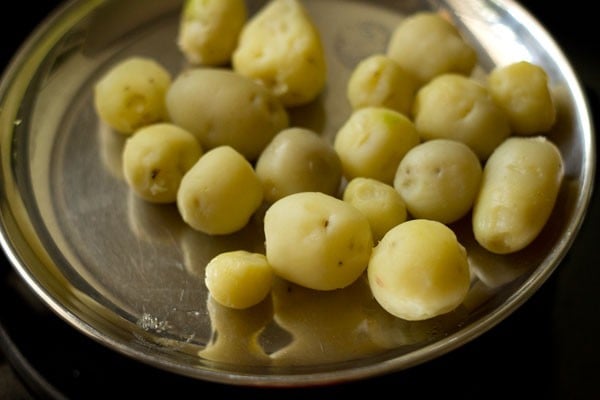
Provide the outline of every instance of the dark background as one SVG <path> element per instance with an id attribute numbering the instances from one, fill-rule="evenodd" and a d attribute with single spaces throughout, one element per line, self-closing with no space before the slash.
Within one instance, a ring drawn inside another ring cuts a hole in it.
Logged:
<path id="1" fill-rule="evenodd" d="M 226 386 L 192 380 L 160 371 L 114 353 L 77 332 L 45 308 L 22 283 L 4 258 L 0 259 L 0 399 L 69 398 L 106 398 L 117 394 L 139 398 L 171 398 L 176 394 L 199 397 L 212 393 L 216 397 L 248 396 L 302 398 L 309 396 L 335 398 L 363 393 L 382 396 L 376 390 L 381 387 L 394 398 L 443 396 L 463 398 L 482 398 L 591 399 L 600 398 L 600 268 L 596 232 L 599 225 L 599 197 L 594 194 L 588 216 L 572 249 L 558 269 L 534 296 L 498 326 L 464 346 L 432 361 L 401 372 L 354 383 L 301 390 L 269 390 Z M 538 0 L 522 2 L 554 37 L 572 63 L 586 92 L 595 121 L 599 127 L 600 69 L 598 38 L 598 15 L 593 12 L 594 2 L 579 1 L 555 2 Z M 61 2 L 34 0 L 10 3 L 10 11 L 2 11 L 1 69 L 3 68 L 35 26 Z"/>

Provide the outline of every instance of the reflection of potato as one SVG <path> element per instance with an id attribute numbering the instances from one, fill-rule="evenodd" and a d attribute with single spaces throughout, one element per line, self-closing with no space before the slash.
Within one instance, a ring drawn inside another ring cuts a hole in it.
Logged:
<path id="1" fill-rule="evenodd" d="M 464 143 L 446 139 L 436 139 L 421 143 L 409 150 L 400 163 L 394 182 L 394 187 L 400 194 L 408 210 L 412 217 L 431 219 L 445 223 L 451 223 L 466 215 L 471 208 L 479 189 L 482 172 L 482 166 L 476 154 Z"/>
<path id="2" fill-rule="evenodd" d="M 542 136 L 534 137 L 511 137 L 496 149 L 485 165 L 479 195 L 475 201 L 472 218 L 475 238 L 483 247 L 492 252 L 502 254 L 515 252 L 528 246 L 538 235 L 548 220 L 556 201 L 564 173 L 561 153 L 554 143 Z"/>
<path id="3" fill-rule="evenodd" d="M 196 135 L 204 149 L 208 150 L 221 145 L 229 145 L 251 160 L 255 159 L 277 133 L 289 124 L 287 112 L 278 100 L 263 86 L 249 78 L 240 75 L 230 70 L 214 68 L 198 68 L 185 71 L 175 78 L 167 93 L 166 102 L 168 110 L 173 122 Z"/>
<path id="4" fill-rule="evenodd" d="M 475 50 L 460 34 L 457 28 L 440 14 L 429 12 L 421 12 L 409 16 L 400 23 L 393 33 L 388 45 L 387 55 L 394 60 L 402 67 L 416 76 L 424 84 L 436 76 L 445 73 L 456 73 L 464 75 L 469 75 L 475 67 L 477 60 L 477 54 Z"/>
<path id="5" fill-rule="evenodd" d="M 440 139 L 440 138 L 458 140 L 468 145 L 478 156 L 481 160 L 485 160 L 498 145 L 510 135 L 510 128 L 507 116 L 493 100 L 486 87 L 471 78 L 455 74 L 443 74 L 433 79 L 417 92 L 413 106 L 414 123 L 423 140 Z"/>
<path id="6" fill-rule="evenodd" d="M 260 81 L 276 95 L 285 106 L 296 106 L 308 103 L 316 98 L 324 88 L 327 71 L 324 50 L 319 32 L 300 0 L 275 0 L 269 2 L 247 22 L 239 37 L 239 43 L 232 57 L 233 68 L 236 72 Z"/>

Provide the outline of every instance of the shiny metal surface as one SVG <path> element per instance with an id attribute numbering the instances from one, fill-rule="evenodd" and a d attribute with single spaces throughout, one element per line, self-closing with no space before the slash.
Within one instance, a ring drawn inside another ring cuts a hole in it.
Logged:
<path id="1" fill-rule="evenodd" d="M 283 281 L 276 285 L 272 298 L 248 312 L 236 312 L 219 307 L 208 298 L 202 275 L 205 263 L 220 250 L 241 248 L 260 249 L 263 241 L 259 215 L 244 231 L 228 237 L 208 237 L 185 227 L 174 207 L 148 205 L 132 196 L 121 176 L 120 154 L 124 139 L 100 124 L 92 107 L 92 87 L 97 78 L 119 59 L 135 54 L 152 56 L 176 74 L 185 64 L 175 45 L 181 1 L 89 1 L 70 1 L 32 35 L 4 75 L 0 89 L 0 141 L 2 181 L 2 246 L 21 277 L 52 310 L 85 334 L 116 351 L 155 366 L 195 378 L 234 384 L 281 386 L 311 385 L 357 379 L 410 367 L 446 353 L 489 330 L 530 297 L 551 274 L 569 250 L 586 213 L 596 166 L 593 130 L 585 98 L 568 61 L 547 32 L 517 4 L 511 1 L 377 1 L 305 0 L 322 33 L 330 67 L 327 91 L 318 103 L 292 111 L 292 122 L 317 130 L 331 139 L 351 109 L 344 98 L 345 84 L 354 65 L 364 56 L 383 51 L 392 28 L 405 16 L 420 9 L 435 9 L 448 14 L 480 52 L 479 75 L 499 64 L 525 59 L 541 64 L 548 72 L 559 106 L 559 120 L 549 137 L 559 145 L 566 162 L 566 174 L 559 200 L 547 228 L 528 250 L 508 257 L 491 256 L 476 245 L 464 220 L 453 226 L 468 249 L 475 274 L 471 293 L 461 309 L 437 319 L 412 324 L 388 316 L 374 304 L 363 280 L 336 294 L 315 293 L 298 288 L 290 296 Z M 252 11 L 264 2 L 250 1 Z"/>

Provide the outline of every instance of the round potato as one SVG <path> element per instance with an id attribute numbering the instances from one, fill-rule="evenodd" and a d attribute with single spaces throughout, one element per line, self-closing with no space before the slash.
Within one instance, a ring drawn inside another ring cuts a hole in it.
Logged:
<path id="1" fill-rule="evenodd" d="M 382 54 L 375 54 L 364 59 L 356 66 L 349 79 L 347 89 L 347 97 L 353 109 L 357 109 L 372 106 L 389 108 L 409 116 L 411 112 L 413 100 L 419 84 L 416 78 L 390 58 Z"/>
<path id="2" fill-rule="evenodd" d="M 401 196 L 392 186 L 371 178 L 358 177 L 353 179 L 347 184 L 343 193 L 343 200 L 351 204 L 368 217 L 371 228 L 375 244 L 393 227 L 403 222 L 407 219 L 407 211 L 406 206 Z"/>
<path id="3" fill-rule="evenodd" d="M 556 109 L 550 89 L 546 72 L 542 67 L 526 61 L 520 61 L 505 66 L 497 67 L 489 74 L 487 82 L 489 91 L 494 99 L 508 116 L 512 132 L 519 135 L 529 135 L 548 131 L 554 125 L 556 118 Z"/>
<path id="4" fill-rule="evenodd" d="M 176 201 L 177 193 L 183 176 L 196 162 L 202 156 L 203 150 L 194 135 L 178 126 L 168 123 L 157 123 L 141 128 L 132 135 L 128 137 L 122 153 L 124 177 L 131 189 L 139 196 L 147 201 L 157 203 L 171 203 Z"/>
<path id="5" fill-rule="evenodd" d="M 259 303 L 266 298 L 272 288 L 274 276 L 273 271 L 264 254 L 250 252 L 243 250 L 236 250 L 219 254 L 211 259 L 205 268 L 205 283 L 212 297 L 219 303 L 227 307 L 238 309 L 246 309 Z"/>
<path id="6" fill-rule="evenodd" d="M 196 135 L 204 149 L 208 150 L 224 145 L 232 147 L 252 161 L 258 157 L 264 148 L 280 130 L 288 127 L 289 120 L 287 112 L 278 99 L 262 85 L 230 70 L 206 67 L 187 70 L 176 77 L 169 89 L 166 96 L 167 109 L 173 122 Z"/>
<path id="7" fill-rule="evenodd" d="M 369 285 L 374 297 L 381 306 L 392 315 L 407 320 L 426 320 L 454 310 L 464 301 L 470 286 L 470 273 L 466 249 L 459 243 L 453 231 L 446 225 L 436 221 L 421 219 L 414 219 L 405 222 L 391 229 L 374 249 L 367 270 Z"/>
<path id="8" fill-rule="evenodd" d="M 128 135 L 145 125 L 168 120 L 168 115 L 165 103 L 165 95 L 172 81 L 172 77 L 169 71 L 153 59 L 138 56 L 128 58 L 112 66 L 97 82 L 94 87 L 94 104 L 98 117 L 117 132 Z"/>
<path id="9" fill-rule="evenodd" d="M 486 249 L 496 254 L 506 254 L 518 251 L 529 245 L 539 234 L 549 219 L 557 198 L 564 173 L 562 155 L 556 145 L 543 136 L 534 136 L 530 137 L 511 137 L 499 146 L 490 157 L 484 168 L 480 192 L 475 200 L 472 217 L 472 222 L 475 239 Z"/>
<path id="10" fill-rule="evenodd" d="M 415 218 L 432 219 L 446 224 L 454 222 L 463 217 L 471 209 L 479 190 L 482 173 L 482 166 L 476 154 L 464 143 L 447 139 L 434 139 L 420 144 L 409 150 L 400 163 L 394 181 L 394 186 L 404 201 L 410 215 Z"/>
<path id="11" fill-rule="evenodd" d="M 276 275 L 291 282 L 312 289 L 325 291 L 343 288 L 354 282 L 366 269 L 373 245 L 372 233 L 367 217 L 357 209 L 348 203 L 335 197 L 318 192 L 302 192 L 289 195 L 273 203 L 267 210 L 264 217 L 264 225 L 266 256 Z"/>
<path id="12" fill-rule="evenodd" d="M 334 142 L 334 147 L 341 159 L 344 176 L 349 180 L 358 177 L 366 177 L 379 180 L 385 183 L 392 184 L 398 166 L 407 151 L 419 143 L 419 135 L 412 121 L 407 117 L 399 112 L 381 107 L 366 107 L 354 111 L 337 133 Z"/>
<path id="13" fill-rule="evenodd" d="M 264 185 L 266 202 L 272 202 L 290 194 L 306 191 L 317 191 L 332 195 L 336 195 L 340 186 L 342 177 L 342 169 L 341 162 L 337 153 L 327 140 L 308 129 L 294 127 L 285 129 L 277 134 L 261 154 L 256 164 L 255 169 L 257 175 Z"/>
<path id="14" fill-rule="evenodd" d="M 256 175 L 252 166 L 241 154 L 231 147 L 227 146 L 220 146 L 206 152 L 183 177 L 177 195 L 177 207 L 184 221 L 193 228 L 206 234 L 217 235 L 229 234 L 238 231 L 247 225 L 250 218 L 263 202 L 263 190 L 261 182 Z"/>
<path id="15" fill-rule="evenodd" d="M 403 68 L 411 73 L 419 79 L 422 85 L 437 76 L 446 73 L 455 73 L 463 75 L 470 75 L 477 62 L 477 54 L 473 46 L 464 39 L 454 24 L 440 14 L 434 12 L 424 11 L 409 16 L 402 21 L 393 32 L 388 44 L 387 55 L 394 60 Z"/>
<path id="16" fill-rule="evenodd" d="M 441 139 L 451 139 L 465 143 L 476 153 L 480 160 L 485 160 L 500 143 L 509 136 L 511 132 L 508 117 L 494 101 L 485 86 L 471 78 L 456 74 L 443 74 L 433 79 L 416 93 L 413 109 L 414 123 L 419 132 L 422 140 Z"/>

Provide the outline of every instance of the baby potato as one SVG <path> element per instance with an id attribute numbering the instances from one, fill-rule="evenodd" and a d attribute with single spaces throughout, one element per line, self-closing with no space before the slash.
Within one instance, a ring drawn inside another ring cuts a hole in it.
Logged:
<path id="1" fill-rule="evenodd" d="M 171 203 L 176 201 L 177 193 L 182 177 L 196 162 L 202 156 L 203 150 L 193 134 L 171 123 L 157 123 L 140 128 L 126 140 L 122 153 L 124 177 L 130 188 L 139 196 L 147 201 L 155 203 Z"/>
<path id="2" fill-rule="evenodd" d="M 353 71 L 349 79 L 347 89 L 347 97 L 353 109 L 357 109 L 370 106 L 386 107 L 409 116 L 411 112 L 412 103 L 419 84 L 418 80 L 411 74 L 386 55 L 380 54 L 375 54 L 361 61 Z"/>
<path id="3" fill-rule="evenodd" d="M 542 67 L 526 61 L 522 61 L 495 68 L 488 76 L 487 84 L 492 97 L 500 106 L 508 116 L 513 133 L 520 135 L 529 135 L 548 131 L 554 125 L 556 118 L 556 110 L 553 98 L 549 87 L 547 74 Z"/>
<path id="4" fill-rule="evenodd" d="M 186 70 L 176 77 L 166 94 L 166 101 L 168 112 L 173 122 L 196 135 L 204 149 L 209 150 L 219 146 L 231 146 L 250 160 L 255 160 L 264 148 L 279 131 L 288 127 L 289 120 L 287 112 L 278 99 L 262 85 L 246 77 L 226 69 L 205 67 Z"/>
<path id="5" fill-rule="evenodd" d="M 265 212 L 264 225 L 266 256 L 276 275 L 293 283 L 312 289 L 325 291 L 343 288 L 354 282 L 366 269 L 373 245 L 371 230 L 367 217 L 352 205 L 337 198 L 320 192 L 300 192 L 282 198 L 271 205 Z"/>
<path id="6" fill-rule="evenodd" d="M 272 288 L 274 276 L 273 271 L 264 254 L 250 252 L 243 250 L 236 250 L 219 254 L 211 259 L 205 268 L 205 282 L 210 294 L 218 303 L 227 307 L 238 309 L 246 309 L 259 303 L 266 298 Z"/>
<path id="7" fill-rule="evenodd" d="M 183 177 L 178 191 L 176 200 L 178 209 L 184 221 L 194 229 L 210 235 L 219 235 L 228 234 L 241 230 L 248 223 L 250 218 L 263 202 L 263 191 L 261 182 L 256 175 L 252 166 L 239 152 L 229 146 L 220 146 L 206 152 Z"/>
<path id="8" fill-rule="evenodd" d="M 233 69 L 240 74 L 260 81 L 276 95 L 287 108 L 309 103 L 321 93 L 326 83 L 327 69 L 324 49 L 319 32 L 307 11 L 300 0 L 271 0 L 247 22 L 240 35 L 238 45 L 232 56 Z"/>
<path id="9" fill-rule="evenodd" d="M 392 186 L 371 178 L 359 177 L 353 179 L 347 184 L 343 193 L 343 200 L 349 203 L 366 215 L 369 221 L 373 236 L 375 244 L 393 227 L 403 222 L 407 219 L 407 211 L 405 203 L 400 195 Z"/>
<path id="10" fill-rule="evenodd" d="M 422 85 L 437 76 L 446 73 L 455 73 L 463 75 L 470 75 L 477 62 L 477 54 L 473 46 L 464 39 L 455 25 L 443 16 L 434 12 L 422 11 L 411 15 L 404 19 L 395 29 L 388 44 L 387 55 L 394 60 L 403 68 L 411 73 L 419 79 Z"/>
<path id="11" fill-rule="evenodd" d="M 336 134 L 334 141 L 334 147 L 341 159 L 344 176 L 349 180 L 360 176 L 376 179 L 388 184 L 392 184 L 398 165 L 408 150 L 415 146 L 419 143 L 419 135 L 412 121 L 406 116 L 396 111 L 381 107 L 366 107 L 354 111 Z"/>
<path id="12" fill-rule="evenodd" d="M 444 224 L 437 221 L 422 219 L 413 219 L 400 224 L 389 231 L 374 249 L 367 270 L 369 286 L 377 302 L 387 311 L 396 317 L 411 321 L 426 320 L 454 310 L 464 301 L 470 286 L 470 273 L 466 250 L 461 244 L 452 230 Z"/>
<path id="13" fill-rule="evenodd" d="M 472 217 L 473 230 L 475 238 L 480 245 L 493 253 L 506 254 L 518 251 L 529 245 L 538 235 L 547 222 L 554 207 L 564 174 L 562 155 L 556 145 L 543 136 L 521 137 L 516 136 L 508 139 L 495 150 L 484 167 L 480 192 L 475 200 Z"/>
<path id="14" fill-rule="evenodd" d="M 228 64 L 238 42 L 238 37 L 247 19 L 247 12 L 245 0 L 186 0 L 183 6 L 177 39 L 177 44 L 188 61 L 192 64 L 214 66 Z"/>
<path id="15" fill-rule="evenodd" d="M 168 116 L 165 104 L 165 96 L 172 80 L 170 72 L 155 60 L 149 58 L 133 56 L 115 64 L 97 81 L 94 87 L 94 106 L 100 119 L 116 131 L 128 135 L 146 125 L 167 120 Z"/>
<path id="16" fill-rule="evenodd" d="M 471 78 L 456 74 L 444 74 L 435 78 L 419 89 L 415 97 L 413 108 L 414 123 L 423 141 L 442 138 L 455 140 L 465 143 L 476 153 L 480 160 L 485 160 L 500 143 L 509 136 L 511 132 L 508 118 L 501 108 L 495 103 L 486 87 Z"/>
<path id="17" fill-rule="evenodd" d="M 400 163 L 394 181 L 394 187 L 402 197 L 411 216 L 417 218 L 430 219 L 448 224 L 456 221 L 465 215 L 471 209 L 479 190 L 482 173 L 482 166 L 476 154 L 464 143 L 447 139 L 434 139 L 420 144 L 410 149 Z"/>
<path id="18" fill-rule="evenodd" d="M 262 182 L 265 190 L 264 195 L 266 201 L 271 203 L 283 197 L 293 193 L 307 191 L 317 191 L 332 195 L 336 195 L 340 186 L 342 177 L 342 166 L 338 155 L 328 141 L 309 129 L 293 127 L 285 129 L 278 133 L 261 154 L 256 164 L 255 169 L 257 175 Z"/>

